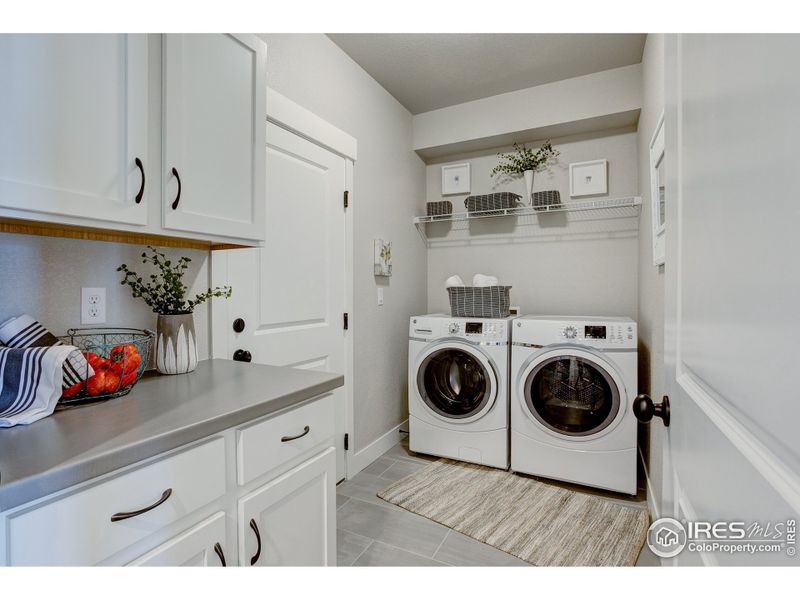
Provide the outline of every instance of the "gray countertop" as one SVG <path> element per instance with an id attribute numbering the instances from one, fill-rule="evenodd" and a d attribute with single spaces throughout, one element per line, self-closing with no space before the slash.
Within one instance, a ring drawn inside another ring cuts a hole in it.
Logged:
<path id="1" fill-rule="evenodd" d="M 64 410 L 30 425 L 0 430 L 0 511 L 5 510 L 238 425 L 294 405 L 344 385 L 344 376 L 328 373 L 215 359 L 201 362 L 193 373 L 173 376 L 145 375 L 128 395 L 101 403 Z"/>

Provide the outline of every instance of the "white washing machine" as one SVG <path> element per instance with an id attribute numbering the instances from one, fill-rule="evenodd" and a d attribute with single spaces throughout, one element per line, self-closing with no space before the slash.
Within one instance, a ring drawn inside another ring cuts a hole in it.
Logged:
<path id="1" fill-rule="evenodd" d="M 445 315 L 427 315 L 410 318 L 410 329 L 408 381 L 410 449 L 417 452 L 505 469 L 509 467 L 509 443 L 508 436 L 509 414 L 509 347 L 511 319 L 458 318 Z"/>
<path id="2" fill-rule="evenodd" d="M 637 324 L 630 319 L 604 317 L 526 316 L 515 319 L 512 333 L 511 398 L 511 470 L 635 495 L 637 487 L 637 420 L 631 408 L 637 393 Z"/>

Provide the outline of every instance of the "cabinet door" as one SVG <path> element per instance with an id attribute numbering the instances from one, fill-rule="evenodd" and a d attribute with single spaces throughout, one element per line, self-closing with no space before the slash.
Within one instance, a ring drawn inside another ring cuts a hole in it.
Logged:
<path id="1" fill-rule="evenodd" d="M 145 173 L 150 167 L 147 160 L 147 35 L 108 34 L 78 35 L 26 35 L 0 35 L 0 207 L 46 214 L 45 220 L 57 222 L 60 215 L 131 224 L 145 224 L 147 218 Z"/>
<path id="2" fill-rule="evenodd" d="M 223 566 L 225 540 L 225 513 L 217 512 L 209 518 L 173 538 L 131 563 L 130 566 Z"/>
<path id="3" fill-rule="evenodd" d="M 336 559 L 335 518 L 335 477 L 336 471 L 335 448 L 329 449 L 244 497 L 239 502 L 238 538 L 240 563 L 244 565 L 269 566 L 334 566 Z"/>
<path id="4" fill-rule="evenodd" d="M 163 49 L 163 92 L 164 96 L 163 143 L 163 224 L 165 228 L 206 234 L 257 240 L 264 240 L 265 214 L 266 44 L 254 35 L 208 34 L 165 34 Z"/>

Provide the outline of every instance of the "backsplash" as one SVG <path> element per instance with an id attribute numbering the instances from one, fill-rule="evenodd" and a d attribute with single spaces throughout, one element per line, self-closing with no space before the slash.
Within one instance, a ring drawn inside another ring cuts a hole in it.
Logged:
<path id="1" fill-rule="evenodd" d="M 142 246 L 117 243 L 13 234 L 0 234 L 0 322 L 23 313 L 29 313 L 57 335 L 63 335 L 70 327 L 81 327 L 80 310 L 81 287 L 106 287 L 107 327 L 118 326 L 156 329 L 156 316 L 143 301 L 132 297 L 129 288 L 120 285 L 121 276 L 115 269 L 124 262 L 139 273 L 147 272 L 141 262 Z M 160 248 L 171 258 L 188 257 L 192 260 L 185 279 L 192 295 L 209 287 L 209 253 L 201 250 L 174 248 Z M 203 304 L 195 311 L 195 323 L 199 360 L 207 359 L 210 354 L 210 316 L 208 304 Z"/>

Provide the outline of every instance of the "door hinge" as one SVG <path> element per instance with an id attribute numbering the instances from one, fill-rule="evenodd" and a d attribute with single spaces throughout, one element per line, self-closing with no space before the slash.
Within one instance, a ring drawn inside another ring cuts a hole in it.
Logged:
<path id="1" fill-rule="evenodd" d="M 343 316 L 343 328 L 344 330 L 348 330 L 349 326 L 349 317 L 348 313 L 344 313 Z"/>
<path id="2" fill-rule="evenodd" d="M 345 189 L 343 196 L 343 200 L 344 208 L 348 208 L 349 206 L 349 191 Z"/>
<path id="3" fill-rule="evenodd" d="M 344 449 L 345 451 L 349 450 L 349 435 L 350 434 L 346 433 L 344 435 Z"/>

